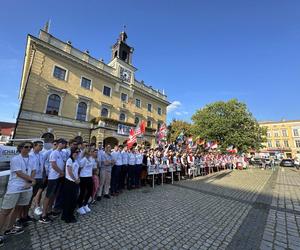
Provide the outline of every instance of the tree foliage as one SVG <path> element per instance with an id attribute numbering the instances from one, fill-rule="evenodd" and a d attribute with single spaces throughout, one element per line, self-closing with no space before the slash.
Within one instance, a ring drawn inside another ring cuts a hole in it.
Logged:
<path id="1" fill-rule="evenodd" d="M 187 122 L 186 121 L 173 119 L 169 126 L 168 127 L 168 141 L 173 142 L 175 142 L 177 137 L 178 137 L 181 132 L 183 132 L 185 136 L 187 136 L 191 134 L 191 124 Z"/>
<path id="2" fill-rule="evenodd" d="M 237 148 L 241 152 L 246 152 L 250 149 L 258 149 L 262 147 L 262 142 L 264 142 L 266 133 L 265 129 L 261 128 L 256 120 L 247 108 L 246 104 L 240 102 L 236 99 L 232 99 L 226 102 L 220 101 L 208 105 L 203 108 L 198 110 L 192 117 L 193 124 L 192 131 L 193 136 L 210 141 L 217 141 L 222 151 L 226 151 L 226 148 L 232 145 Z"/>

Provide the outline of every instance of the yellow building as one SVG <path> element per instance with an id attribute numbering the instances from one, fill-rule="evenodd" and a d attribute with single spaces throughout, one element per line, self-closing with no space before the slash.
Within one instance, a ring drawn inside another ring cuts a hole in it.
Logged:
<path id="1" fill-rule="evenodd" d="M 296 157 L 300 158 L 300 120 L 293 120 L 287 121 L 283 120 L 278 122 L 259 122 L 260 126 L 267 128 L 267 142 L 263 145 L 265 146 L 262 152 L 270 153 L 272 155 L 280 153 L 286 158 L 292 158 Z"/>
<path id="2" fill-rule="evenodd" d="M 76 138 L 96 143 L 101 142 L 114 144 L 121 143 L 127 140 L 129 127 L 134 127 L 143 120 L 147 121 L 146 135 L 138 141 L 153 145 L 155 141 L 155 132 L 160 125 L 166 122 L 166 109 L 169 103 L 164 92 L 154 89 L 143 82 L 135 79 L 136 68 L 132 65 L 133 48 L 126 43 L 127 35 L 122 31 L 117 41 L 112 47 L 112 58 L 108 64 L 91 56 L 88 51 L 81 51 L 73 47 L 70 41 L 64 42 L 51 35 L 46 28 L 40 31 L 38 38 L 28 34 L 19 97 L 21 104 L 16 126 L 15 138 L 32 138 L 41 137 L 49 140 L 62 137 L 67 139 Z"/>

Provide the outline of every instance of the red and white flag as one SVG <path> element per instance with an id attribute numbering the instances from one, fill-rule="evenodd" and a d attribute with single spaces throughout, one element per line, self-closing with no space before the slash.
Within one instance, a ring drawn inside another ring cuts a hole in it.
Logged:
<path id="1" fill-rule="evenodd" d="M 137 141 L 136 136 L 136 134 L 133 128 L 130 129 L 129 137 L 127 141 L 127 146 L 129 150 Z"/>
<path id="2" fill-rule="evenodd" d="M 135 130 L 135 132 L 136 136 L 137 136 L 141 135 L 145 133 L 146 126 L 146 122 L 144 120 L 139 124 L 138 124 Z"/>

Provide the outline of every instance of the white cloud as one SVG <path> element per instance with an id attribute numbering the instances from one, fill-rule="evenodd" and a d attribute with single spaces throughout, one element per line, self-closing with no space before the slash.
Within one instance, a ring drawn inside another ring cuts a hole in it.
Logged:
<path id="1" fill-rule="evenodd" d="M 175 114 L 179 116 L 183 115 L 182 114 L 182 112 L 176 111 Z"/>
<path id="2" fill-rule="evenodd" d="M 186 115 L 190 113 L 186 111 L 185 111 L 181 112 Z"/>
<path id="3" fill-rule="evenodd" d="M 175 111 L 177 109 L 182 105 L 180 101 L 174 101 L 167 107 L 167 111 L 168 113 L 171 112 Z"/>

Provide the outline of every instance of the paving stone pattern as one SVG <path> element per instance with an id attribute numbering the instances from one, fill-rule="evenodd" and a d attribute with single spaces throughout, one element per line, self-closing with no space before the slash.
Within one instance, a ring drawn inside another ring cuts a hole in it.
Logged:
<path id="1" fill-rule="evenodd" d="M 240 238 L 241 230 L 254 207 L 265 212 L 265 221 L 255 221 L 262 232 L 258 243 L 252 240 L 247 241 L 246 246 L 251 249 L 264 248 L 272 243 L 271 248 L 284 243 L 290 247 L 297 246 L 299 217 L 294 211 L 299 211 L 299 197 L 300 193 L 299 184 L 300 177 L 299 173 L 287 171 L 283 172 L 279 171 L 277 181 L 271 170 L 263 171 L 256 169 L 240 171 L 225 171 L 208 176 L 161 186 L 147 187 L 138 190 L 126 191 L 121 195 L 108 200 L 103 200 L 92 207 L 92 212 L 86 215 L 78 217 L 79 222 L 75 224 L 66 224 L 57 219 L 52 224 L 46 225 L 35 223 L 29 226 L 24 234 L 9 238 L 4 248 L 11 249 L 162 249 L 230 249 L 233 242 Z M 276 195 L 273 199 L 271 205 L 263 206 L 263 202 L 259 200 L 262 193 L 267 197 L 273 193 L 266 187 L 275 181 L 284 185 L 276 184 Z M 267 241 L 265 235 L 269 235 L 272 226 L 272 240 Z M 291 183 L 287 188 L 285 182 Z M 286 237 L 281 236 L 284 230 Z M 281 210 L 276 210 L 281 205 Z M 257 230 L 253 226 L 251 230 Z M 252 233 L 248 229 L 247 234 Z M 293 238 L 295 243 L 291 244 Z"/>
<path id="2" fill-rule="evenodd" d="M 266 249 L 295 249 L 300 250 L 300 172 L 295 169 L 281 168 L 278 173 L 272 201 L 265 228 L 260 248 L 263 250 Z"/>

